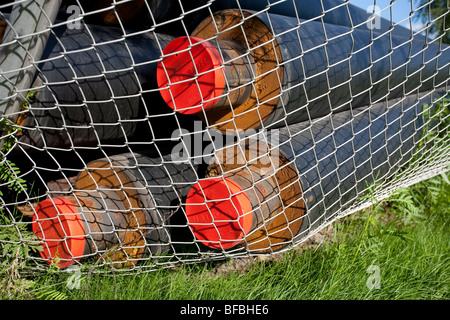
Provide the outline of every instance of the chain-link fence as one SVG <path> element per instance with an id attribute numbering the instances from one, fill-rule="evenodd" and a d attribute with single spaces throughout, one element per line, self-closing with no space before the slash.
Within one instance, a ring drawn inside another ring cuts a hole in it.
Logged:
<path id="1" fill-rule="evenodd" d="M 392 194 L 396 190 L 448 170 L 450 162 L 448 88 L 450 57 L 448 42 L 449 4 L 444 1 L 405 1 L 410 12 L 402 22 L 380 17 L 388 12 L 392 18 L 401 1 L 375 1 L 366 10 L 356 6 L 354 1 L 328 0 L 237 0 L 33 1 L 0 1 L 0 94 L 1 101 L 0 224 L 0 254 L 5 265 L 22 258 L 31 269 L 46 269 L 50 263 L 64 268 L 74 264 L 100 267 L 108 264 L 117 269 L 146 271 L 215 259 L 271 254 L 291 249 L 337 219 L 357 211 Z M 421 28 L 413 28 L 419 15 L 427 17 Z"/>

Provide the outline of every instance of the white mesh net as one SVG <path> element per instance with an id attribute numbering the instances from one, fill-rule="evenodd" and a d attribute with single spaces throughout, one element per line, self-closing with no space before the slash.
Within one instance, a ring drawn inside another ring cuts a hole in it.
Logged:
<path id="1" fill-rule="evenodd" d="M 449 170 L 450 159 L 448 89 L 450 57 L 449 42 L 449 4 L 445 1 L 367 1 L 368 8 L 361 8 L 361 2 L 334 0 L 252 0 L 242 0 L 28 1 L 0 1 L 0 88 L 1 108 L 0 217 L 0 253 L 6 266 L 14 258 L 25 259 L 28 269 L 45 269 L 52 263 L 61 268 L 77 265 L 146 271 L 209 260 L 269 254 L 291 249 L 339 218 L 354 213 L 392 194 L 396 190 Z"/>

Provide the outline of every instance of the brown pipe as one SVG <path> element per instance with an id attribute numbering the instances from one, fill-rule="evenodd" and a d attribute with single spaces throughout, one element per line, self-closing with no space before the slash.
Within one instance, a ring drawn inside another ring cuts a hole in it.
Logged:
<path id="1" fill-rule="evenodd" d="M 254 59 L 249 55 L 245 55 L 245 49 L 241 44 L 235 41 L 223 40 L 218 40 L 217 44 L 193 37 L 181 37 L 172 41 L 164 48 L 164 55 L 168 56 L 158 65 L 157 74 L 158 83 L 162 97 L 172 109 L 184 114 L 191 114 L 198 113 L 204 110 L 224 108 L 228 109 L 232 106 L 241 104 L 248 100 L 252 92 L 251 81 L 253 74 Z"/>
<path id="2" fill-rule="evenodd" d="M 112 248 L 120 246 L 127 246 L 128 233 L 135 228 L 130 217 L 130 210 L 126 209 L 124 195 L 111 190 L 106 190 L 101 192 L 77 192 L 70 196 L 43 200 L 35 208 L 36 213 L 33 218 L 33 232 L 44 241 L 43 250 L 40 255 L 49 263 L 54 263 L 61 268 L 65 268 L 84 257 L 92 256 L 98 253 L 110 251 L 109 258 L 114 261 L 123 261 L 125 256 Z M 144 226 L 146 221 L 140 221 Z"/>
<path id="3" fill-rule="evenodd" d="M 195 236 L 200 242 L 209 247 L 216 249 L 228 249 L 238 246 L 245 246 L 248 251 L 256 253 L 265 253 L 279 250 L 292 242 L 292 238 L 299 230 L 302 224 L 301 214 L 304 210 L 304 203 L 301 197 L 301 189 L 295 169 L 276 149 L 257 158 L 253 157 L 257 143 L 248 145 L 245 149 L 245 157 L 238 147 L 225 149 L 220 158 L 228 160 L 209 164 L 206 179 L 200 181 L 192 188 L 187 197 L 186 204 L 186 213 L 189 225 Z M 244 169 L 242 164 L 248 164 Z"/>
<path id="4" fill-rule="evenodd" d="M 168 216 L 157 211 L 158 201 L 164 205 L 174 197 L 169 191 L 159 190 L 167 183 L 164 168 L 172 171 L 172 178 L 177 179 L 175 168 L 156 167 L 152 159 L 136 154 L 124 154 L 90 162 L 85 170 L 81 171 L 74 182 L 72 195 L 44 200 L 36 206 L 32 224 L 34 233 L 45 243 L 41 256 L 49 263 L 58 262 L 57 266 L 64 268 L 83 258 L 99 253 L 103 254 L 118 265 L 126 267 L 134 265 L 148 250 L 153 255 L 158 255 L 169 250 L 169 236 L 164 224 Z M 186 169 L 185 175 L 191 174 Z M 182 172 L 183 166 L 177 168 Z M 139 166 L 143 166 L 140 170 L 136 170 Z"/>
<path id="5" fill-rule="evenodd" d="M 228 10 L 215 15 L 215 23 L 211 23 L 211 19 L 205 19 L 194 31 L 190 37 L 184 37 L 174 40 L 175 44 L 170 44 L 163 50 L 164 58 L 158 65 L 157 77 L 159 86 L 164 99 L 168 105 L 179 112 L 191 114 L 196 113 L 205 120 L 205 115 L 208 122 L 221 131 L 231 130 L 235 131 L 258 127 L 261 122 L 271 114 L 278 101 L 283 77 L 283 73 L 279 65 L 282 56 L 279 48 L 274 41 L 272 32 L 264 22 L 245 11 L 241 13 L 236 10 Z M 195 53 L 191 55 L 186 51 L 190 46 Z M 208 41 L 201 39 L 209 39 L 215 36 L 216 41 Z M 230 99 L 227 104 L 225 96 L 230 93 Z M 200 51 L 204 48 L 208 48 L 210 52 Z M 181 53 L 183 59 L 177 60 Z M 216 25 L 220 30 L 217 34 Z M 249 52 L 246 48 L 253 48 Z M 191 47 L 188 42 L 193 42 Z"/>

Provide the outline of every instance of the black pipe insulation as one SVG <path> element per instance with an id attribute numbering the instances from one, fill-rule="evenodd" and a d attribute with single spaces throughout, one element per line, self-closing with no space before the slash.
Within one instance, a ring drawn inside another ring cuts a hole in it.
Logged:
<path id="1" fill-rule="evenodd" d="M 353 30 L 350 35 L 345 27 L 327 28 L 326 36 L 318 25 L 305 24 L 303 30 L 299 29 L 300 37 L 295 32 L 281 33 L 296 25 L 293 20 L 288 21 L 276 16 L 269 18 L 275 34 L 279 34 L 283 59 L 283 67 L 286 78 L 282 91 L 287 93 L 281 97 L 278 109 L 264 122 L 269 126 L 273 123 L 286 121 L 290 124 L 326 115 L 331 112 L 337 112 L 359 107 L 387 99 L 393 99 L 414 93 L 418 90 L 424 92 L 443 86 L 448 82 L 450 75 L 450 47 L 436 43 L 429 44 L 424 38 L 409 42 L 397 37 L 372 39 L 369 31 Z M 297 58 L 303 53 L 303 58 Z M 326 43 L 325 47 L 320 45 Z"/>
<path id="2" fill-rule="evenodd" d="M 157 91 L 156 78 L 156 65 L 161 53 L 161 49 L 173 38 L 162 34 L 147 33 L 124 36 L 122 29 L 81 24 L 81 29 L 73 28 L 63 25 L 53 28 L 43 55 L 38 67 L 39 71 L 33 86 L 37 91 L 26 109 L 25 118 L 18 121 L 23 128 L 20 142 L 28 149 L 49 147 L 60 148 L 83 146 L 94 146 L 113 141 L 126 141 L 131 138 L 142 128 L 144 133 L 140 138 L 150 142 L 155 131 L 150 128 L 148 116 L 161 113 L 158 123 L 166 122 L 164 129 L 175 125 L 176 119 L 172 116 L 164 114 L 167 110 Z M 155 132 L 162 135 L 163 129 Z"/>

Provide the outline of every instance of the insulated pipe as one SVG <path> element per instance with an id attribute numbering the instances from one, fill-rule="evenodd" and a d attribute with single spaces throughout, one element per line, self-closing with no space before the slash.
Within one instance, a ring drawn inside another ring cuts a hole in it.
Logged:
<path id="1" fill-rule="evenodd" d="M 254 73 L 253 67 L 254 61 L 251 56 L 243 57 L 245 50 L 242 45 L 234 41 L 220 40 L 218 44 L 224 57 L 223 60 L 218 49 L 211 43 L 195 37 L 182 37 L 174 40 L 165 47 L 164 54 L 174 54 L 166 57 L 158 69 L 158 80 L 164 82 L 159 86 L 163 87 L 171 83 L 163 81 L 166 77 L 165 68 L 167 66 L 170 82 L 181 82 L 172 86 L 169 90 L 161 90 L 162 98 L 175 110 L 184 114 L 194 114 L 213 108 L 228 107 L 244 103 L 250 96 L 252 92 L 251 86 L 246 85 L 251 79 Z M 230 86 L 229 96 L 223 95 L 225 86 Z M 223 61 L 233 61 L 221 69 Z M 199 78 L 192 81 L 197 73 Z M 191 63 L 192 58 L 196 63 Z"/>
<path id="2" fill-rule="evenodd" d="M 421 110 L 422 103 L 433 101 L 429 92 L 418 101 L 416 95 L 371 106 L 324 117 L 310 122 L 299 123 L 277 130 L 266 131 L 262 140 L 252 143 L 244 139 L 241 147 L 233 146 L 218 152 L 217 157 L 208 167 L 206 177 L 191 188 L 186 201 L 186 213 L 189 225 L 198 241 L 214 249 L 230 249 L 244 247 L 250 252 L 263 253 L 275 251 L 296 243 L 311 232 L 335 218 L 337 212 L 345 210 L 366 194 L 369 186 L 387 180 L 412 158 L 415 145 L 422 136 L 422 119 L 417 110 Z M 271 145 L 264 141 L 279 141 Z"/>
<path id="3" fill-rule="evenodd" d="M 152 99 L 146 102 L 144 95 L 158 95 L 156 80 L 156 63 L 160 56 L 162 48 L 174 38 L 165 35 L 150 33 L 133 35 L 125 37 L 122 30 L 110 27 L 92 26 L 81 25 L 80 29 L 74 28 L 70 29 L 65 24 L 54 28 L 46 46 L 33 87 L 37 89 L 37 93 L 30 103 L 24 118 L 19 123 L 23 128 L 20 140 L 24 146 L 31 146 L 35 148 L 52 147 L 90 146 L 112 141 L 124 141 L 135 134 L 139 124 L 146 120 L 146 115 L 161 109 L 165 102 Z"/>
<path id="4" fill-rule="evenodd" d="M 162 61 L 158 63 L 157 76 L 161 94 L 168 105 L 178 112 L 188 114 L 195 113 L 201 116 L 208 125 L 221 131 L 232 130 L 236 131 L 259 128 L 271 128 L 296 123 L 363 106 L 379 101 L 400 97 L 417 90 L 426 91 L 445 84 L 449 77 L 450 51 L 435 44 L 428 44 L 422 40 L 404 41 L 404 38 L 391 38 L 381 37 L 374 40 L 370 31 L 354 30 L 342 26 L 326 25 L 326 34 L 322 22 L 310 21 L 298 26 L 297 19 L 273 14 L 254 14 L 249 11 L 230 10 L 216 12 L 213 18 L 206 18 L 189 37 L 177 38 L 164 49 Z M 245 76 L 254 73 L 250 81 L 228 81 L 229 69 L 237 70 Z M 225 41 L 236 45 L 238 58 L 228 59 L 230 49 L 221 45 Z M 227 96 L 248 89 L 239 102 Z"/>
<path id="5" fill-rule="evenodd" d="M 60 197 L 41 201 L 35 208 L 36 213 L 33 218 L 33 232 L 45 243 L 40 255 L 49 263 L 54 263 L 61 268 L 65 268 L 84 257 L 90 256 L 98 252 L 102 252 L 120 245 L 129 246 L 125 239 L 129 230 L 137 228 L 130 226 L 127 217 L 130 213 L 125 210 L 123 200 L 117 192 L 109 191 L 110 192 L 78 193 L 70 197 Z M 138 227 L 146 227 L 147 216 L 143 218 Z M 144 242 L 138 241 L 132 245 L 137 245 L 143 248 Z M 118 258 L 113 255 L 118 253 L 113 251 L 111 255 L 113 261 Z M 78 207 L 80 202 L 80 210 Z"/>
<path id="6" fill-rule="evenodd" d="M 44 243 L 41 255 L 48 263 L 57 263 L 58 267 L 64 268 L 83 258 L 98 254 L 107 253 L 110 259 L 126 266 L 134 264 L 146 254 L 157 256 L 169 251 L 171 238 L 168 225 L 171 217 L 179 207 L 181 202 L 197 179 L 195 168 L 188 164 L 176 164 L 146 157 L 139 154 L 121 154 L 89 163 L 86 169 L 77 176 L 73 187 L 74 193 L 70 196 L 43 200 L 36 207 L 32 226 L 34 232 Z"/>

